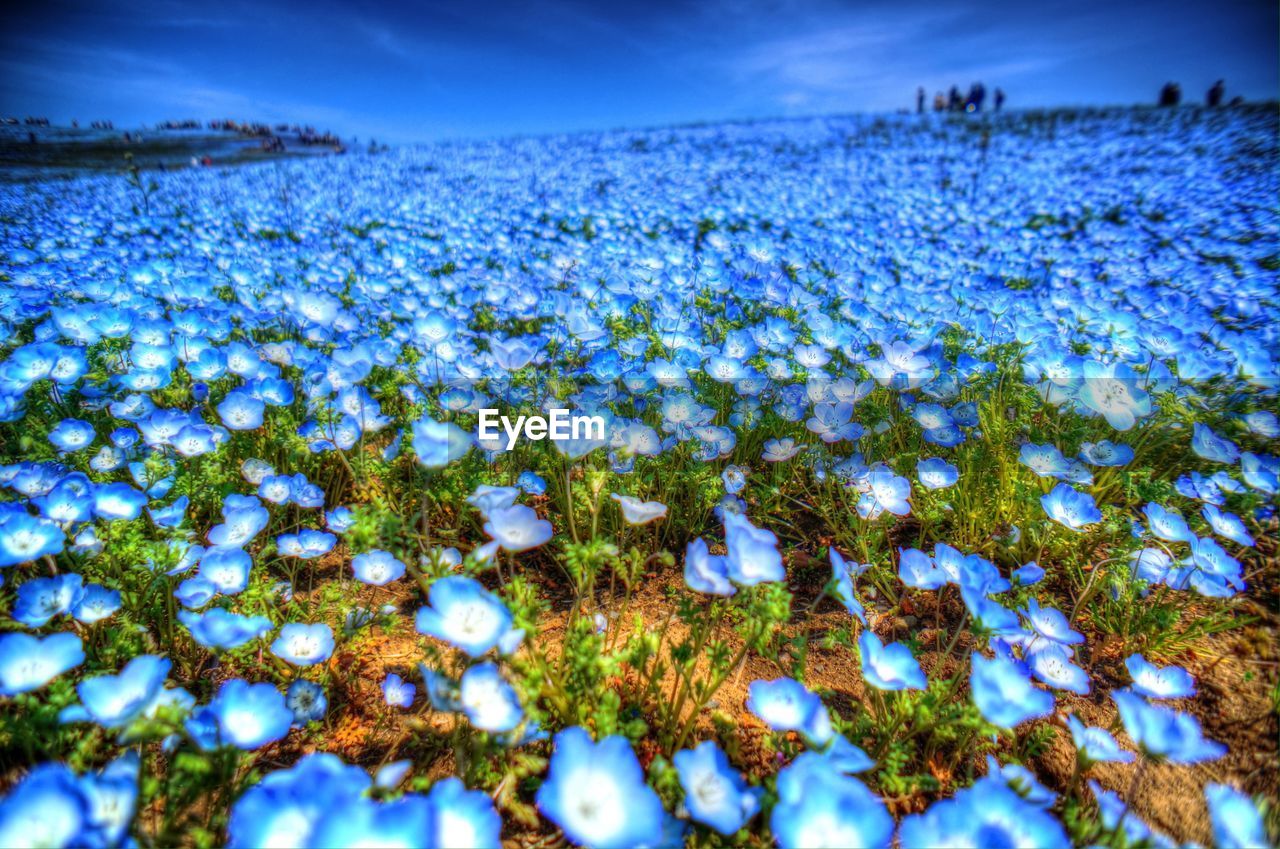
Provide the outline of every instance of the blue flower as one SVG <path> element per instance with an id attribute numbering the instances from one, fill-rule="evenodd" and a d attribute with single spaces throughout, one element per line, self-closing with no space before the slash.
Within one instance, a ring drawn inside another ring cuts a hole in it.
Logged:
<path id="1" fill-rule="evenodd" d="M 59 675 L 82 664 L 85 656 L 80 638 L 74 634 L 62 632 L 42 638 L 21 633 L 10 633 L 0 636 L 0 696 L 11 696 L 39 689 Z"/>
<path id="2" fill-rule="evenodd" d="M 1127 364 L 1117 362 L 1105 365 L 1092 360 L 1086 360 L 1083 365 L 1083 383 L 1076 396 L 1085 409 L 1103 416 L 1112 427 L 1120 431 L 1130 430 L 1138 419 L 1151 413 L 1151 397 L 1138 385 L 1140 379 Z"/>
<path id="3" fill-rule="evenodd" d="M 1052 444 L 1038 445 L 1028 443 L 1021 446 L 1019 457 L 1019 462 L 1041 477 L 1062 478 L 1067 474 L 1068 462 L 1059 449 Z"/>
<path id="4" fill-rule="evenodd" d="M 722 596 L 731 596 L 738 591 L 729 578 L 728 567 L 724 557 L 710 554 L 706 543 L 700 536 L 689 543 L 686 550 L 684 573 L 685 581 L 689 588 L 696 592 Z"/>
<path id="5" fill-rule="evenodd" d="M 1091 465 L 1102 467 L 1115 467 L 1124 466 L 1131 462 L 1134 456 L 1133 448 L 1124 444 L 1116 444 L 1104 439 L 1094 443 L 1087 442 L 1082 445 L 1079 454 L 1080 458 Z"/>
<path id="6" fill-rule="evenodd" d="M 1079 756 L 1084 765 L 1109 762 L 1128 763 L 1134 761 L 1134 753 L 1122 750 L 1114 737 L 1105 729 L 1084 725 L 1074 713 L 1067 716 L 1068 727 Z"/>
<path id="7" fill-rule="evenodd" d="M 247 587 L 250 573 L 253 564 L 250 555 L 241 548 L 229 546 L 211 546 L 201 555 L 198 576 L 209 582 L 217 592 L 233 595 L 240 593 Z"/>
<path id="8" fill-rule="evenodd" d="M 780 849 L 806 849 L 819 846 L 844 847 L 888 847 L 892 839 L 894 822 L 884 805 L 861 781 L 842 773 L 826 760 L 811 753 L 804 753 L 779 773 L 777 782 L 778 802 L 771 813 L 770 827 Z"/>
<path id="9" fill-rule="evenodd" d="M 139 655 L 128 662 L 118 675 L 102 675 L 82 680 L 76 687 L 84 713 L 77 712 L 68 715 L 89 720 L 109 729 L 125 727 L 150 708 L 160 693 L 171 666 L 169 659 L 151 655 Z"/>
<path id="10" fill-rule="evenodd" d="M 908 647 L 896 642 L 885 646 L 871 630 L 863 630 L 858 640 L 863 676 L 868 683 L 880 690 L 898 691 L 908 689 L 924 690 L 927 686 L 926 677 Z"/>
<path id="11" fill-rule="evenodd" d="M 1072 629 L 1064 614 L 1054 608 L 1042 608 L 1035 598 L 1028 599 L 1027 607 L 1021 611 L 1036 634 L 1048 640 L 1065 645 L 1072 645 L 1084 643 L 1084 636 Z"/>
<path id="12" fill-rule="evenodd" d="M 1212 428 L 1198 422 L 1193 424 L 1192 449 L 1197 455 L 1210 461 L 1228 464 L 1235 464 L 1240 456 L 1240 450 L 1234 443 L 1218 434 Z"/>
<path id="13" fill-rule="evenodd" d="M 672 759 L 685 795 L 684 804 L 692 819 L 709 827 L 726 836 L 736 833 L 759 811 L 762 789 L 748 787 L 740 774 L 732 768 L 726 755 L 714 741 L 707 740 L 692 749 L 677 751 Z"/>
<path id="14" fill-rule="evenodd" d="M 244 793 L 232 806 L 227 827 L 228 848 L 233 849 L 253 849 L 264 846 L 303 846 L 318 845 L 314 838 L 315 825 L 328 813 L 339 817 L 361 798 L 371 784 L 368 774 L 358 767 L 345 765 L 336 755 L 325 753 L 305 754 L 293 767 L 270 773 Z"/>
<path id="15" fill-rule="evenodd" d="M 399 674 L 392 672 L 387 675 L 382 684 L 383 697 L 386 704 L 392 707 L 407 708 L 411 707 L 415 697 L 416 687 L 411 683 L 405 681 Z"/>
<path id="16" fill-rule="evenodd" d="M 217 724 L 219 742 L 250 752 L 284 738 L 295 720 L 293 711 L 286 705 L 285 698 L 272 683 L 251 684 L 239 678 L 225 681 L 209 706 L 210 714 Z"/>
<path id="17" fill-rule="evenodd" d="M 257 429 L 262 425 L 266 406 L 263 401 L 238 388 L 230 392 L 216 407 L 220 420 L 229 430 L 244 431 Z"/>
<path id="18" fill-rule="evenodd" d="M 1048 716 L 1054 709 L 1054 699 L 1051 693 L 1036 687 L 1015 661 L 999 656 L 988 660 L 975 652 L 972 656 L 971 688 L 973 700 L 986 720 L 1002 728 L 1011 729 L 1028 720 Z"/>
<path id="19" fill-rule="evenodd" d="M 742 514 L 726 513 L 724 520 L 727 552 L 725 561 L 730 579 L 741 586 L 753 586 L 761 583 L 784 580 L 785 570 L 777 545 L 777 537 L 770 531 L 756 527 Z"/>
<path id="20" fill-rule="evenodd" d="M 63 550 L 65 539 L 63 531 L 51 520 L 31 516 L 24 512 L 0 514 L 0 568 L 33 561 L 46 555 L 56 555 Z"/>
<path id="21" fill-rule="evenodd" d="M 516 728 L 523 719 L 523 711 L 515 689 L 504 679 L 496 665 L 492 663 L 481 663 L 467 669 L 462 676 L 459 686 L 459 703 L 472 725 L 481 730 L 498 733 L 510 731 Z"/>
<path id="22" fill-rule="evenodd" d="M 796 731 L 802 733 L 812 744 L 820 746 L 825 744 L 834 736 L 829 713 L 818 696 L 793 679 L 784 677 L 769 681 L 759 680 L 752 682 L 748 691 L 747 707 L 774 731 Z"/>
<path id="23" fill-rule="evenodd" d="M 917 478 L 926 489 L 935 490 L 951 487 L 959 480 L 959 470 L 953 465 L 940 458 L 930 458 L 917 461 Z"/>
<path id="24" fill-rule="evenodd" d="M 1080 531 L 1086 526 L 1100 521 L 1102 516 L 1090 494 L 1079 492 L 1066 483 L 1058 483 L 1049 494 L 1042 496 L 1041 503 L 1048 516 L 1056 522 L 1073 531 Z"/>
<path id="25" fill-rule="evenodd" d="M 1134 654 L 1126 659 L 1126 666 L 1133 680 L 1133 690 L 1140 695 L 1156 699 L 1168 699 L 1189 697 L 1195 694 L 1195 679 L 1184 669 L 1178 666 L 1158 667 L 1148 661 L 1140 654 Z"/>
<path id="26" fill-rule="evenodd" d="M 122 601 L 121 593 L 116 590 L 111 590 L 97 584 L 89 584 L 85 589 L 72 609 L 72 613 L 76 620 L 86 625 L 90 625 L 108 618 L 120 609 Z"/>
<path id="27" fill-rule="evenodd" d="M 406 565 L 387 551 L 377 549 L 353 557 L 351 564 L 355 578 L 363 583 L 378 586 L 383 586 L 403 576 L 406 570 Z"/>
<path id="28" fill-rule="evenodd" d="M 1213 836 L 1213 844 L 1221 849 L 1252 849 L 1269 846 L 1269 842 L 1263 820 L 1258 808 L 1250 797 L 1227 785 L 1209 782 L 1206 786 L 1205 794 L 1208 805 Z"/>
<path id="29" fill-rule="evenodd" d="M 663 837 L 663 826 L 666 814 L 658 796 L 645 782 L 643 771 L 627 740 L 619 736 L 609 736 L 594 744 L 585 730 L 575 725 L 556 735 L 547 778 L 538 789 L 536 799 L 539 810 L 560 828 L 571 842 L 579 845 L 612 849 L 658 845 Z"/>
<path id="30" fill-rule="evenodd" d="M 1033 643 L 1026 660 L 1035 678 L 1056 689 L 1069 691 L 1081 695 L 1087 695 L 1090 690 L 1089 676 L 1083 669 L 1072 662 L 1071 650 L 1065 645 L 1055 642 L 1038 641 Z"/>
<path id="31" fill-rule="evenodd" d="M 335 645 L 335 640 L 333 632 L 329 625 L 321 623 L 314 624 L 288 623 L 283 626 L 270 648 L 273 654 L 296 666 L 311 666 L 326 660 L 331 656 Z"/>
<path id="32" fill-rule="evenodd" d="M 1255 541 L 1249 533 L 1241 519 L 1235 514 L 1223 511 L 1214 505 L 1206 504 L 1202 509 L 1202 514 L 1209 523 L 1215 533 L 1224 538 L 1246 547 L 1255 547 Z"/>
<path id="33" fill-rule="evenodd" d="M 177 617 L 189 630 L 196 642 L 207 648 L 218 650 L 229 650 L 237 648 L 269 632 L 273 628 L 270 620 L 262 616 L 247 617 L 216 607 L 202 613 L 185 610 L 178 612 Z"/>
<path id="34" fill-rule="evenodd" d="M 506 507 L 494 509 L 489 514 L 483 529 L 491 537 L 507 552 L 520 552 L 541 546 L 551 539 L 553 532 L 552 524 L 546 520 L 540 519 L 534 509 L 523 505 L 513 505 Z"/>
<path id="35" fill-rule="evenodd" d="M 432 583 L 429 593 L 430 606 L 419 609 L 416 616 L 416 627 L 419 632 L 445 641 L 461 649 L 472 657 L 479 657 L 495 647 L 511 629 L 512 617 L 499 598 L 487 591 L 477 580 L 464 576 L 449 576 Z"/>
<path id="36" fill-rule="evenodd" d="M 864 606 L 858 598 L 854 585 L 854 577 L 863 573 L 869 566 L 865 565 L 850 567 L 833 545 L 829 550 L 829 558 L 832 568 L 832 595 L 844 605 L 845 609 L 866 627 L 867 623 Z"/>
<path id="37" fill-rule="evenodd" d="M 462 849 L 487 849 L 501 846 L 501 819 L 494 807 L 492 798 L 482 790 L 467 790 L 461 780 L 455 777 L 447 777 L 435 782 L 426 798 L 434 813 L 429 839 L 424 845 Z"/>
<path id="38" fill-rule="evenodd" d="M 1204 738 L 1199 723 L 1194 716 L 1150 704 L 1134 692 L 1127 690 L 1117 690 L 1112 693 L 1126 731 L 1134 742 L 1148 757 L 1177 764 L 1192 764 L 1220 758 L 1228 751 L 1222 744 Z"/>
<path id="39" fill-rule="evenodd" d="M 471 436 L 452 423 L 441 423 L 428 418 L 424 418 L 413 424 L 412 444 L 419 463 L 428 468 L 441 468 L 462 457 L 473 447 L 474 441 Z"/>
<path id="40" fill-rule="evenodd" d="M 958 791 L 952 798 L 935 802 L 925 813 L 904 818 L 899 829 L 899 843 L 902 849 L 928 849 L 939 846 L 966 846 L 985 847 L 1008 846 L 1069 847 L 1072 843 L 1060 822 L 1051 814 L 1022 797 L 999 778 L 984 778 L 969 788 Z"/>
<path id="41" fill-rule="evenodd" d="M 285 695 L 285 703 L 294 716 L 294 725 L 299 727 L 304 726 L 310 722 L 322 720 L 327 712 L 328 703 L 324 688 L 317 683 L 302 679 L 296 679 L 289 686 Z"/>
<path id="42" fill-rule="evenodd" d="M 12 613 L 13 618 L 30 628 L 40 628 L 57 616 L 70 613 L 84 595 L 83 578 L 79 574 L 65 573 L 51 577 L 30 579 L 17 588 L 17 596 Z"/>
<path id="43" fill-rule="evenodd" d="M 66 765 L 59 763 L 48 763 L 34 767 L 0 802 L 0 846 L 65 847 L 85 845 L 92 815 L 89 803 L 76 777 Z"/>
<path id="44" fill-rule="evenodd" d="M 898 516 L 907 516 L 911 511 L 909 500 L 911 493 L 910 480 L 897 476 L 886 466 L 876 466 L 869 473 L 866 480 L 867 489 L 860 498 L 856 506 L 857 511 L 862 518 L 868 520 L 875 520 L 886 511 Z"/>
<path id="45" fill-rule="evenodd" d="M 926 590 L 935 590 L 947 583 L 948 574 L 938 567 L 928 555 L 916 549 L 899 549 L 899 577 L 906 586 Z"/>

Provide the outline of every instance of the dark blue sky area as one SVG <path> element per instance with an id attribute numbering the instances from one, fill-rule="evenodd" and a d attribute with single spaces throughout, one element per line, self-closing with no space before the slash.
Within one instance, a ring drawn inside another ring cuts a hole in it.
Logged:
<path id="1" fill-rule="evenodd" d="M 45 115 L 58 122 L 111 118 L 119 128 L 184 117 L 304 121 L 340 132 L 403 141 L 832 112 L 880 111 L 912 106 L 917 85 L 934 90 L 980 80 L 1005 89 L 1011 106 L 1150 102 L 1166 80 L 1180 80 L 1187 98 L 1198 100 L 1217 77 L 1225 78 L 1228 96 L 1276 97 L 1280 22 L 1275 0 L 1208 0 L 1148 2 L 1113 0 L 961 2 L 957 0 L 900 0 L 870 3 L 727 0 L 656 0 L 628 5 L 567 0 L 552 2 L 338 3 L 327 0 L 216 0 L 199 4 L 162 0 L 54 0 L 7 7 L 0 22 L 0 114 Z"/>

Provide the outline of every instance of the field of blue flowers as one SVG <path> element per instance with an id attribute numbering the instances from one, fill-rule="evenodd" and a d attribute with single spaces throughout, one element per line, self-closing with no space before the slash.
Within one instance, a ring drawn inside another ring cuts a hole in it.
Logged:
<path id="1" fill-rule="evenodd" d="M 0 846 L 839 847 L 1268 845 L 1277 835 L 1277 527 L 1280 360 L 1280 147 L 1271 106 L 801 120 L 455 143 L 253 167 L 79 176 L 0 188 Z M 606 433 L 561 441 L 480 437 L 479 410 L 514 416 L 558 409 L 604 418 Z"/>

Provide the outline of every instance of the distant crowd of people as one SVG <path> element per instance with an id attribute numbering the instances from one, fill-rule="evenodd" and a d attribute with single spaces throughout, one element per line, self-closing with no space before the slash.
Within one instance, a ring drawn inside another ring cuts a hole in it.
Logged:
<path id="1" fill-rule="evenodd" d="M 1159 107 L 1175 107 L 1181 103 L 1182 94 L 1180 85 L 1176 82 L 1169 81 L 1161 88 L 1157 102 Z M 1225 94 L 1225 84 L 1223 80 L 1217 80 L 1207 91 L 1205 97 L 1205 106 L 1215 108 L 1223 105 Z M 1231 99 L 1228 105 L 1235 106 L 1242 104 L 1245 98 L 1238 95 Z"/>
<path id="2" fill-rule="evenodd" d="M 987 96 L 986 86 L 980 82 L 975 82 L 970 87 L 967 95 L 962 95 L 960 88 L 953 85 L 947 93 L 938 90 L 933 99 L 932 107 L 934 112 L 981 112 Z M 918 114 L 923 114 L 926 110 L 927 93 L 922 85 L 917 91 L 916 105 Z M 998 87 L 994 91 L 992 101 L 995 111 L 1000 111 L 1005 101 L 1005 95 L 1002 89 Z"/>

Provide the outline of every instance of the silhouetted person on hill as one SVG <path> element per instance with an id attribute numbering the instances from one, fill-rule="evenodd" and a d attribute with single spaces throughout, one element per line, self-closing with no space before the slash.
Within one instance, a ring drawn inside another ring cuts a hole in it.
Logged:
<path id="1" fill-rule="evenodd" d="M 934 97 L 933 108 L 935 112 L 940 112 L 945 110 L 947 105 L 946 97 L 942 91 L 938 91 Z"/>
<path id="2" fill-rule="evenodd" d="M 1005 100 L 1005 94 L 1001 88 L 997 87 L 994 92 L 994 108 L 996 112 L 1000 112 Z"/>
<path id="3" fill-rule="evenodd" d="M 948 103 L 948 111 L 961 111 L 963 108 L 963 102 L 958 87 L 953 85 L 949 90 Z"/>
<path id="4" fill-rule="evenodd" d="M 1175 82 L 1168 82 L 1161 88 L 1158 104 L 1161 107 L 1175 107 L 1180 104 L 1181 96 L 1181 90 L 1179 84 Z"/>
<path id="5" fill-rule="evenodd" d="M 1223 80 L 1218 80 L 1208 91 L 1206 95 L 1206 105 L 1210 107 L 1217 107 L 1221 105 L 1224 95 L 1225 88 Z"/>
<path id="6" fill-rule="evenodd" d="M 926 96 L 925 88 L 921 86 L 917 91 L 917 114 L 923 114 Z"/>

